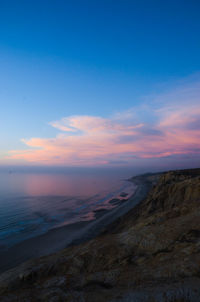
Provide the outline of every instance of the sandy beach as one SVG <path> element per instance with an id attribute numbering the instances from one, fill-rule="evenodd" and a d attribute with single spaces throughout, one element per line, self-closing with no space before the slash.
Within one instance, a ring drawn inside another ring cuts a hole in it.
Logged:
<path id="1" fill-rule="evenodd" d="M 31 238 L 13 246 L 7 250 L 0 252 L 0 274 L 28 260 L 42 256 L 51 254 L 73 244 L 77 244 L 93 238 L 105 230 L 107 226 L 118 218 L 126 213 L 142 200 L 144 199 L 152 184 L 145 175 L 133 178 L 132 181 L 137 187 L 134 193 L 130 198 L 123 202 L 121 202 L 113 210 L 105 210 L 96 214 L 96 220 L 80 222 L 57 228 L 51 230 L 45 234 L 32 238 Z"/>

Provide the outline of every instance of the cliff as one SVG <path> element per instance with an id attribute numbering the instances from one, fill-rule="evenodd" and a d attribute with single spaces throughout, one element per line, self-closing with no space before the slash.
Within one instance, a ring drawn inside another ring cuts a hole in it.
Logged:
<path id="1" fill-rule="evenodd" d="M 54 302 L 58 301 L 81 302 L 132 301 L 161 302 L 186 302 L 200 301 L 200 168 L 190 170 L 172 171 L 158 175 L 147 175 L 146 180 L 154 184 L 147 197 L 130 211 L 112 224 L 97 238 L 78 245 L 69 247 L 55 254 L 28 262 L 17 268 L 4 273 L 0 278 L 0 301 L 5 302 L 25 301 L 30 302 L 43 301 Z"/>

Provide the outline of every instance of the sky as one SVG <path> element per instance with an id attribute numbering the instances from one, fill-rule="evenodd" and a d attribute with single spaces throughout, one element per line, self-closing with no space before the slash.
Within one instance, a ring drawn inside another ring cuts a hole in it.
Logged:
<path id="1" fill-rule="evenodd" d="M 102 0 L 46 1 L 0 0 L 0 165 L 83 166 L 95 166 L 166 165 L 181 167 L 200 167 L 200 17 L 200 2 L 196 0 L 159 1 L 155 0 Z"/>

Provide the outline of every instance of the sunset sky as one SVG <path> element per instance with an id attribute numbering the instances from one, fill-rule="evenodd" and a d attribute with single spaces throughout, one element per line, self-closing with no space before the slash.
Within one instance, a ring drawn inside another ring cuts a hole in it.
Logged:
<path id="1" fill-rule="evenodd" d="M 52 1 L 0 0 L 0 165 L 97 166 L 126 166 L 151 163 L 160 165 L 161 161 L 185 167 L 189 165 L 200 167 L 200 1 L 194 0 L 161 1 L 157 0 L 96 0 Z"/>

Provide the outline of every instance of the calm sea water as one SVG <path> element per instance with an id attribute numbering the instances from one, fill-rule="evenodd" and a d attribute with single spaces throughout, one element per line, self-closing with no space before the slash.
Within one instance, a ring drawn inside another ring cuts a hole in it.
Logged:
<path id="1" fill-rule="evenodd" d="M 81 221 L 94 219 L 94 211 L 98 209 L 109 209 L 115 206 L 109 200 L 120 196 L 121 192 L 125 192 L 130 196 L 134 191 L 134 186 L 129 182 L 124 180 L 134 175 L 133 171 L 127 170 L 121 170 L 81 169 L 54 171 L 30 171 L 26 170 L 0 170 L 0 250 L 29 238 L 44 233 L 53 228 Z"/>

